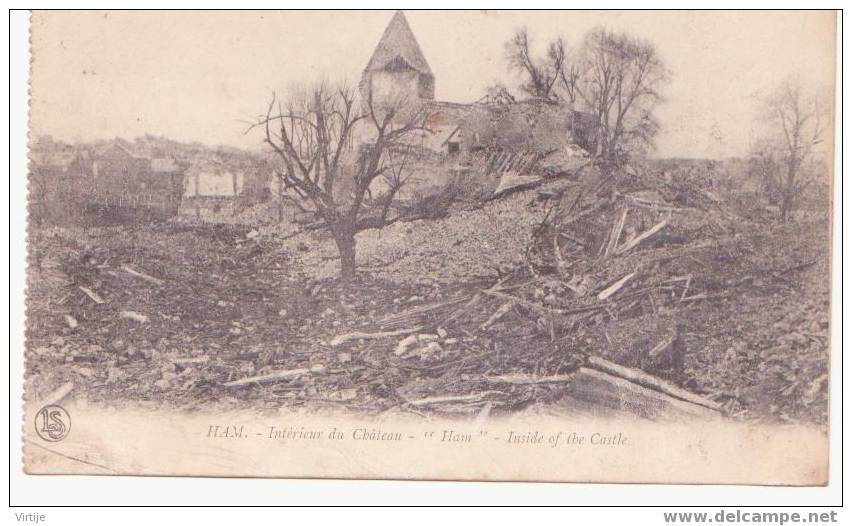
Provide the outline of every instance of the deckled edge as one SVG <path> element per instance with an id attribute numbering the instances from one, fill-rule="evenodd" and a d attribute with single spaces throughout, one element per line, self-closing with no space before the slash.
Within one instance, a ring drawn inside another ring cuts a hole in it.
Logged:
<path id="1" fill-rule="evenodd" d="M 33 21 L 35 14 L 34 10 L 28 10 L 27 23 L 28 38 L 27 43 L 28 62 L 27 97 L 26 167 L 26 202 L 25 213 L 24 240 L 26 248 L 24 290 L 23 289 L 24 309 L 23 365 L 22 397 L 20 401 L 21 407 L 21 425 L 20 429 L 21 445 L 21 465 L 24 473 L 31 473 L 28 469 L 27 442 L 27 401 L 31 398 L 32 382 L 27 372 L 30 366 L 30 344 L 28 337 L 30 322 L 29 280 L 31 279 L 32 251 L 31 239 L 33 235 L 31 219 L 32 211 L 32 167 L 33 161 L 31 155 L 34 138 L 32 131 L 32 121 L 33 75 L 35 58 L 33 36 Z"/>

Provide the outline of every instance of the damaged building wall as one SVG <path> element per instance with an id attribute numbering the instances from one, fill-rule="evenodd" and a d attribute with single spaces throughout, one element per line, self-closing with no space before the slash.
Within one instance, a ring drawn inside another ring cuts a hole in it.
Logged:
<path id="1" fill-rule="evenodd" d="M 45 218 L 56 223 L 86 221 L 87 216 L 107 218 L 171 217 L 177 213 L 180 202 L 185 166 L 177 163 L 172 158 L 153 158 L 135 153 L 119 141 L 97 147 L 64 147 L 58 144 L 40 144 L 35 146 L 31 155 L 30 179 L 35 207 Z"/>

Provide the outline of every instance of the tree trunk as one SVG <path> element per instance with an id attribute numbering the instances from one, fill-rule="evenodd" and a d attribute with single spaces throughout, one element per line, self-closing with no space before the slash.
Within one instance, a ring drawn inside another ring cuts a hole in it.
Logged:
<path id="1" fill-rule="evenodd" d="M 782 219 L 785 223 L 789 221 L 796 197 L 795 192 L 796 192 L 795 185 L 797 178 L 797 169 L 798 163 L 794 156 L 792 159 L 788 161 L 786 180 L 784 182 L 782 200 L 780 208 Z"/>
<path id="2" fill-rule="evenodd" d="M 599 122 L 598 126 L 594 158 L 599 159 L 604 156 L 605 151 L 603 126 Z"/>
<path id="3" fill-rule="evenodd" d="M 356 242 L 354 232 L 348 230 L 338 231 L 333 233 L 336 244 L 339 252 L 341 265 L 340 270 L 340 281 L 345 284 L 350 283 L 355 275 L 356 268 L 355 255 Z"/>

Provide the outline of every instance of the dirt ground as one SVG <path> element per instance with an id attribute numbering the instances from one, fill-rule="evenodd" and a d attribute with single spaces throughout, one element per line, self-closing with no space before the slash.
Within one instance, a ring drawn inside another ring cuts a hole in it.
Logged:
<path id="1" fill-rule="evenodd" d="M 191 410 L 197 408 L 315 409 L 344 408 L 375 414 L 404 406 L 402 400 L 463 394 L 449 412 L 465 414 L 481 411 L 482 399 L 465 402 L 465 393 L 489 393 L 489 408 L 507 412 L 561 397 L 557 385 L 508 386 L 497 391 L 480 379 L 486 374 L 558 374 L 574 370 L 586 355 L 597 354 L 632 367 L 638 349 L 655 345 L 660 333 L 681 325 L 685 350 L 683 387 L 722 403 L 734 418 L 826 424 L 827 418 L 829 282 L 828 233 L 825 218 L 785 225 L 772 222 L 743 223 L 725 239 L 691 256 L 690 271 L 725 277 L 728 295 L 690 303 L 675 311 L 656 309 L 627 322 L 602 317 L 597 332 L 554 339 L 553 329 L 525 321 L 514 311 L 491 323 L 497 303 L 471 305 L 476 293 L 494 284 L 504 267 L 519 264 L 518 247 L 545 213 L 535 189 L 441 221 L 402 222 L 382 231 L 370 231 L 359 238 L 360 273 L 356 284 L 342 289 L 334 278 L 335 254 L 321 234 L 279 242 L 274 235 L 235 225 L 191 225 L 168 222 L 139 223 L 98 228 L 46 227 L 31 229 L 28 292 L 27 362 L 30 396 L 40 396 L 72 381 L 76 400 L 117 405 L 129 402 Z M 412 325 L 406 314 L 421 308 L 431 320 L 417 342 L 399 352 L 404 336 L 335 342 L 334 337 L 355 331 L 401 330 Z M 285 382 L 226 386 L 228 382 L 281 370 L 303 371 Z M 508 217 L 521 217 L 504 229 Z"/>

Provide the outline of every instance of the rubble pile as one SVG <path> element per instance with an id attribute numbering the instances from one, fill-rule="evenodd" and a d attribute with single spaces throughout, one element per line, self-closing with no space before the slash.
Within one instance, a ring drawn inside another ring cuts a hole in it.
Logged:
<path id="1" fill-rule="evenodd" d="M 390 317 L 377 325 L 383 332 L 414 326 L 470 335 L 470 344 L 479 353 L 466 371 L 501 376 L 522 375 L 527 386 L 547 384 L 601 359 L 651 375 L 654 383 L 682 388 L 717 404 L 724 413 L 755 419 L 767 413 L 780 420 L 825 422 L 828 293 L 824 235 L 786 245 L 780 240 L 796 238 L 794 229 L 772 224 L 745 224 L 714 195 L 691 181 L 656 180 L 653 175 L 627 170 L 604 176 L 590 171 L 576 184 L 546 187 L 536 191 L 540 221 L 531 228 L 525 244 L 510 235 L 505 239 L 523 260 L 503 270 L 466 297 Z M 790 302 L 801 302 L 803 274 L 817 277 L 806 308 L 794 310 L 823 316 L 807 322 L 806 335 L 786 318 L 772 326 L 771 335 L 754 326 L 756 318 L 766 318 L 768 306 L 790 317 Z M 487 387 L 476 383 L 477 374 L 467 374 L 468 384 L 463 386 L 459 375 L 452 375 L 429 394 L 452 392 L 478 393 Z M 459 354 L 442 348 L 445 363 L 470 358 L 473 348 Z M 500 394 L 478 398 L 477 406 L 501 407 Z M 420 359 L 440 362 L 435 347 L 428 347 Z M 732 341 L 731 320 L 740 320 L 740 341 Z M 490 333 L 496 342 L 513 342 L 487 349 Z"/>
<path id="2" fill-rule="evenodd" d="M 368 414 L 404 413 L 488 416 L 557 405 L 565 412 L 613 410 L 654 417 L 674 411 L 824 423 L 827 391 L 828 297 L 827 227 L 747 222 L 695 182 L 627 169 L 611 173 L 588 170 L 431 221 L 398 222 L 384 229 L 366 231 L 358 236 L 359 277 L 349 288 L 336 283 L 337 255 L 332 241 L 321 231 L 280 241 L 273 232 L 234 225 L 140 224 L 98 228 L 32 229 L 28 293 L 28 395 L 43 399 L 57 393 L 107 405 L 138 401 L 186 410 L 253 407 L 259 410 L 354 410 Z"/>

